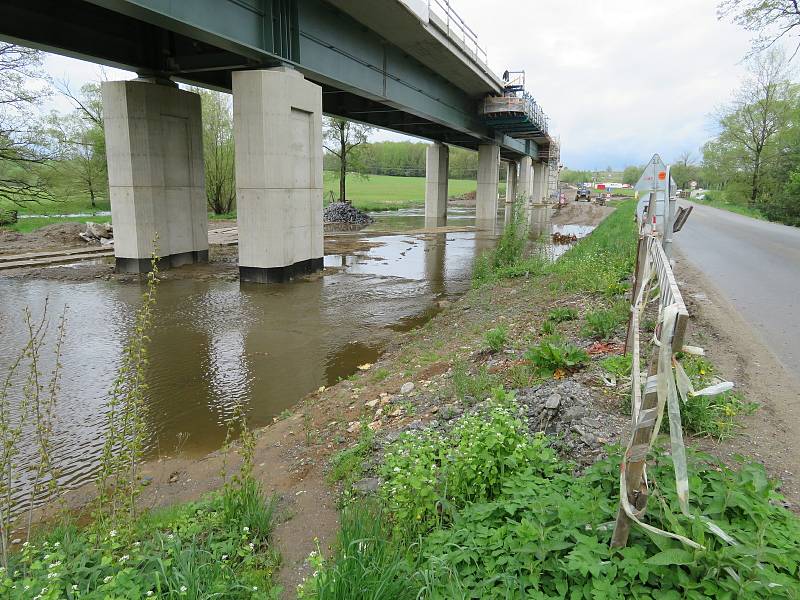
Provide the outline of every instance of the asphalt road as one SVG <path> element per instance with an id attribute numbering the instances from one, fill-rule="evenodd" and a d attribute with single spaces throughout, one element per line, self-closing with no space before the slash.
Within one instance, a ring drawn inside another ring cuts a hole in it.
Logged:
<path id="1" fill-rule="evenodd" d="M 682 231 L 676 233 L 674 244 L 685 257 L 710 280 L 738 311 L 760 334 L 768 348 L 773 351 L 790 373 L 800 380 L 800 228 L 791 227 L 753 219 L 723 210 L 695 204 L 694 209 Z"/>

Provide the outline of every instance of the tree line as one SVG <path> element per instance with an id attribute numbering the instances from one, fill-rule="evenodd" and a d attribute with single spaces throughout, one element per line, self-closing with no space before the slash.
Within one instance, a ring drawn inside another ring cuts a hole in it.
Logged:
<path id="1" fill-rule="evenodd" d="M 102 99 L 100 83 L 90 83 L 74 90 L 67 81 L 53 81 L 43 70 L 43 54 L 39 51 L 8 43 L 0 43 L 0 199 L 19 205 L 39 201 L 87 198 L 92 208 L 107 208 L 109 200 Z M 340 182 L 339 199 L 346 202 L 346 178 L 348 173 L 418 177 L 425 175 L 425 154 L 427 144 L 422 142 L 368 142 L 374 128 L 357 123 L 326 116 L 323 125 L 324 156 L 323 169 L 338 172 Z M 188 88 L 201 96 L 206 191 L 209 210 L 219 214 L 231 213 L 235 208 L 236 197 L 232 105 L 231 95 L 199 88 Z M 451 146 L 449 174 L 453 178 L 476 178 L 478 153 Z M 44 114 L 42 108 L 53 95 L 60 95 L 69 100 L 71 110 Z"/>

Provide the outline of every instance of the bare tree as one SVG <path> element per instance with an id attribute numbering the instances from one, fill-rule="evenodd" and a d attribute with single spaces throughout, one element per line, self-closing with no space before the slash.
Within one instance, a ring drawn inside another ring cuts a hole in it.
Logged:
<path id="1" fill-rule="evenodd" d="M 50 156 L 43 144 L 41 128 L 34 116 L 36 106 L 41 98 L 48 93 L 48 87 L 36 87 L 35 83 L 45 81 L 41 69 L 42 59 L 39 51 L 0 41 L 0 198 L 18 204 L 52 198 L 42 167 Z"/>
<path id="2" fill-rule="evenodd" d="M 323 127 L 323 145 L 326 150 L 338 158 L 339 162 L 339 202 L 348 202 L 346 195 L 346 180 L 348 168 L 354 166 L 352 151 L 357 147 L 367 142 L 369 134 L 373 131 L 372 127 L 338 118 L 325 117 Z"/>
<path id="3" fill-rule="evenodd" d="M 756 36 L 753 41 L 753 54 L 757 53 L 770 48 L 779 40 L 790 37 L 800 38 L 800 0 L 723 0 L 718 7 L 718 14 L 720 18 L 728 18 L 748 31 L 754 32 Z M 799 39 L 789 60 L 793 59 L 800 50 L 800 39 Z"/>
<path id="4" fill-rule="evenodd" d="M 675 163 L 683 166 L 687 167 L 694 163 L 693 153 L 687 150 L 680 153 L 676 159 Z"/>
<path id="5" fill-rule="evenodd" d="M 749 75 L 730 106 L 723 109 L 718 116 L 721 130 L 719 140 L 722 146 L 741 156 L 741 168 L 750 176 L 750 204 L 757 203 L 761 192 L 761 179 L 765 165 L 772 157 L 771 143 L 788 122 L 793 110 L 793 98 L 795 93 L 789 80 L 785 56 L 776 48 L 766 53 L 753 57 L 749 65 Z"/>

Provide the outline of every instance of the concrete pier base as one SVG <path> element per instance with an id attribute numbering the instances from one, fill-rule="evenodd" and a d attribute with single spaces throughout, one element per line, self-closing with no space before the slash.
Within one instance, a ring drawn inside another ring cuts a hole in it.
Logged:
<path id="1" fill-rule="evenodd" d="M 236 162 L 237 216 L 239 235 L 239 271 L 241 280 L 260 283 L 283 282 L 321 269 L 323 265 L 322 178 L 322 88 L 305 80 L 299 72 L 287 67 L 264 70 L 241 71 L 232 73 Z"/>
<path id="2" fill-rule="evenodd" d="M 114 228 L 116 267 L 118 272 L 141 273 L 150 271 L 153 250 L 158 254 L 160 268 L 208 261 L 207 211 L 202 143 L 201 107 L 199 95 L 179 89 L 168 80 L 157 83 L 142 80 L 103 82 L 102 92 L 111 207 Z"/>
<path id="3" fill-rule="evenodd" d="M 498 200 L 498 188 L 500 147 L 494 144 L 480 144 L 479 149 L 479 158 L 477 178 L 476 211 L 476 221 L 482 222 L 495 221 L 497 216 Z"/>
<path id="4" fill-rule="evenodd" d="M 445 221 L 447 212 L 449 157 L 449 147 L 439 143 L 434 143 L 426 148 L 426 178 L 425 201 L 425 213 L 426 223 L 430 220 Z"/>

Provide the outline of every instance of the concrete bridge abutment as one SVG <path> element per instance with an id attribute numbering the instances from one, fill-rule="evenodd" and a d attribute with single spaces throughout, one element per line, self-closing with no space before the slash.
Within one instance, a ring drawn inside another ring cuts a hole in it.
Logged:
<path id="1" fill-rule="evenodd" d="M 207 207 L 202 142 L 201 104 L 199 95 L 179 89 L 170 80 L 139 80 L 103 82 L 102 91 L 110 199 L 114 228 L 116 267 L 117 272 L 140 273 L 151 270 L 151 256 L 154 251 L 159 255 L 159 267 L 208 261 Z"/>
<path id="2" fill-rule="evenodd" d="M 479 158 L 478 163 L 476 204 L 476 221 L 483 222 L 495 221 L 497 215 L 499 167 L 500 159 L 500 147 L 495 144 L 480 144 L 478 148 Z"/>
<path id="3" fill-rule="evenodd" d="M 442 224 L 445 222 L 447 213 L 449 160 L 449 146 L 439 143 L 434 143 L 426 147 L 426 177 L 425 200 L 425 218 L 426 222 Z"/>
<path id="4" fill-rule="evenodd" d="M 241 281 L 264 283 L 288 281 L 296 276 L 320 270 L 324 265 L 322 208 L 323 184 L 322 155 L 322 87 L 305 80 L 299 72 L 287 67 L 264 70 L 239 71 L 232 74 L 237 200 L 237 216 L 239 236 L 239 268 Z"/>

